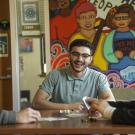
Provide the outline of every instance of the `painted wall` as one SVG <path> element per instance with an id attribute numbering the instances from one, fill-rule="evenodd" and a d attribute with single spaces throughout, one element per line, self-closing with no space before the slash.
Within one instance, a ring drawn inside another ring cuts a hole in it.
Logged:
<path id="1" fill-rule="evenodd" d="M 91 66 L 96 70 L 100 71 L 107 75 L 109 81 L 112 88 L 135 88 L 135 30 L 135 24 L 133 21 L 131 24 L 131 20 L 135 20 L 134 18 L 135 14 L 135 11 L 131 11 L 133 13 L 129 13 L 130 11 L 124 11 L 124 14 L 116 14 L 118 10 L 123 12 L 124 6 L 120 10 L 120 6 L 126 3 L 129 9 L 135 9 L 135 1 L 133 0 L 89 0 L 87 1 L 96 7 L 97 11 L 97 15 L 95 19 L 91 17 L 89 12 L 85 11 L 88 7 L 83 3 L 87 0 L 68 0 L 64 3 L 61 3 L 56 0 L 49 0 L 50 14 L 50 26 L 51 58 L 51 62 L 52 70 L 59 67 L 63 67 L 69 64 L 68 55 L 68 51 L 67 53 L 68 47 L 70 42 L 77 38 L 83 38 L 88 40 L 95 45 L 95 53 L 93 57 L 93 62 Z M 119 22 L 120 19 L 127 23 L 129 21 L 126 28 L 122 32 L 120 31 L 123 24 L 123 22 L 117 25 L 121 25 L 118 27 L 112 27 L 111 15 L 113 15 L 115 21 Z M 85 33 L 81 32 L 81 24 L 89 31 L 85 31 Z M 88 30 L 93 25 L 92 20 L 94 24 L 93 31 Z M 120 33 L 116 34 L 116 29 Z M 128 26 L 128 34 L 126 30 Z M 80 16 L 78 18 L 78 12 Z M 95 29 L 97 31 L 94 33 Z M 86 33 L 92 34 L 90 35 Z M 89 21 L 89 23 L 86 22 Z M 90 25 L 91 22 L 91 26 Z"/>

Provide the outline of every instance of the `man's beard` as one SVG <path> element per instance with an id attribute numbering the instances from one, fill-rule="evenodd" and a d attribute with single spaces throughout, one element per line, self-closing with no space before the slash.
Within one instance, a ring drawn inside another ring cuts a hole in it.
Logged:
<path id="1" fill-rule="evenodd" d="M 70 61 L 70 63 L 72 70 L 73 70 L 77 73 L 79 73 L 85 71 L 85 70 L 87 67 L 88 66 L 83 63 L 85 62 L 82 62 L 81 70 L 78 70 L 75 68 L 74 67 L 75 60 L 74 62 L 72 61 Z M 82 67 L 83 67 L 83 68 L 82 69 Z"/>

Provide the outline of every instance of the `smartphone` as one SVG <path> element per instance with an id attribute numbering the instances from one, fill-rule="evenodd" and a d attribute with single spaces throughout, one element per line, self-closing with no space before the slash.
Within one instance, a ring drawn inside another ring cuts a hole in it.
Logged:
<path id="1" fill-rule="evenodd" d="M 84 96 L 82 100 L 85 106 L 89 111 L 90 108 L 90 103 L 89 103 L 86 101 L 87 97 L 86 95 L 85 98 Z"/>

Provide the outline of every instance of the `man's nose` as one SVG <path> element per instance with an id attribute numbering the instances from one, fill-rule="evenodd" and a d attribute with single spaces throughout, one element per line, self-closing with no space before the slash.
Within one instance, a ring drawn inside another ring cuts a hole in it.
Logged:
<path id="1" fill-rule="evenodd" d="M 83 56 L 80 54 L 78 57 L 79 60 L 83 60 Z"/>

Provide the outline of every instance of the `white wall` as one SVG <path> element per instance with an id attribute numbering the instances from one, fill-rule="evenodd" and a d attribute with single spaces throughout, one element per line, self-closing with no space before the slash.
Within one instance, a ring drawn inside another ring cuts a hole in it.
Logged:
<path id="1" fill-rule="evenodd" d="M 40 39 L 38 38 L 32 38 L 33 48 L 32 52 L 24 52 L 20 53 L 20 63 L 21 61 L 20 68 L 20 90 L 30 90 L 31 98 L 32 101 L 34 95 L 37 90 L 39 85 L 42 81 L 44 78 L 39 76 L 41 72 L 40 55 Z"/>
<path id="2" fill-rule="evenodd" d="M 40 59 L 38 58 L 39 59 L 35 58 L 39 56 L 39 52 L 37 52 L 35 51 L 37 50 L 39 51 L 39 41 L 38 39 L 34 39 L 34 45 L 33 43 L 34 51 L 32 52 L 36 54 L 33 54 L 31 53 L 28 58 L 28 55 L 23 56 L 24 58 L 24 62 L 26 65 L 29 64 L 26 69 L 26 66 L 24 66 L 24 71 L 20 73 L 19 60 L 19 56 L 24 54 L 19 54 L 18 43 L 19 34 L 18 33 L 18 23 L 17 25 L 18 19 L 17 21 L 18 16 L 17 5 L 17 1 L 22 1 L 20 0 L 9 0 L 10 4 L 10 17 L 11 35 L 11 44 L 12 62 L 12 82 L 13 100 L 13 110 L 17 110 L 16 111 L 20 110 L 20 90 L 23 89 L 30 89 L 31 91 L 31 98 L 32 100 L 33 96 L 37 90 L 38 86 L 43 78 L 38 77 L 38 74 L 40 74 L 40 63 L 39 65 Z M 49 9 L 48 0 L 39 0 L 39 1 L 44 4 L 41 4 L 41 8 L 44 8 L 44 12 L 42 12 L 41 16 L 42 16 L 44 24 L 40 24 L 45 27 L 43 27 L 41 32 L 45 34 L 45 44 L 48 46 L 45 46 L 46 56 L 46 71 L 47 73 L 51 70 L 50 65 L 50 47 L 46 47 L 49 46 L 50 46 L 49 21 Z"/>

